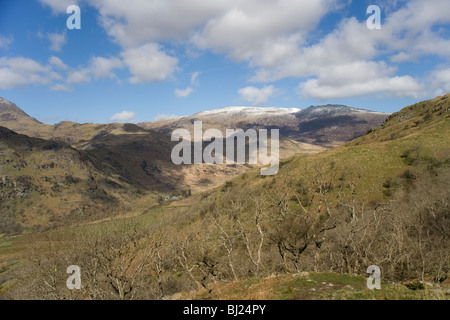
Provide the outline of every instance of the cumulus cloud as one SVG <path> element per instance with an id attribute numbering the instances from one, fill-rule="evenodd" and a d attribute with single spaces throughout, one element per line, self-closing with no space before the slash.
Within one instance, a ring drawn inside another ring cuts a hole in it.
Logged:
<path id="1" fill-rule="evenodd" d="M 353 62 L 329 67 L 318 72 L 318 78 L 310 79 L 305 82 L 300 84 L 299 89 L 301 95 L 307 98 L 330 99 L 377 94 L 381 94 L 400 97 L 412 97 L 417 98 L 422 97 L 424 87 L 415 79 L 409 76 L 394 76 L 395 68 L 389 67 L 384 62 L 374 63 L 376 62 L 357 61 Z"/>
<path id="2" fill-rule="evenodd" d="M 134 83 L 164 79 L 174 71 L 176 58 L 168 57 L 156 43 L 176 40 L 193 45 L 196 49 L 209 50 L 218 53 L 223 53 L 235 60 L 248 61 L 252 67 L 260 67 L 261 63 L 275 65 L 284 59 L 287 52 L 294 50 L 301 44 L 309 31 L 314 30 L 324 15 L 336 8 L 338 0 L 301 1 L 295 2 L 288 0 L 266 1 L 250 0 L 246 1 L 234 0 L 194 0 L 190 1 L 180 0 L 158 0 L 147 2 L 136 0 L 125 1 L 117 0 L 104 0 L 98 1 L 88 0 L 90 4 L 96 7 L 99 11 L 102 25 L 109 36 L 124 48 L 122 58 L 134 76 L 129 80 Z M 161 72 L 155 72 L 155 63 L 150 62 L 144 63 L 142 57 L 145 45 L 151 55 L 156 54 L 156 59 L 163 58 L 161 62 Z"/>
<path id="3" fill-rule="evenodd" d="M 49 58 L 49 63 L 59 69 L 63 70 L 67 70 L 69 68 L 59 57 L 53 56 Z"/>
<path id="4" fill-rule="evenodd" d="M 422 56 L 432 55 L 447 61 L 450 57 L 450 41 L 447 30 L 450 23 L 450 2 L 446 0 L 423 1 L 419 0 L 373 0 L 383 8 L 382 30 L 367 30 L 365 18 L 360 21 L 354 17 L 342 19 L 335 29 L 324 35 L 317 33 L 315 29 L 327 13 L 342 9 L 345 16 L 346 6 L 352 1 L 325 0 L 309 1 L 274 0 L 189 0 L 155 0 L 151 1 L 133 0 L 83 0 L 98 9 L 100 22 L 106 32 L 122 49 L 120 57 L 93 61 L 87 66 L 90 70 L 89 76 L 98 79 L 115 77 L 114 70 L 124 66 L 131 72 L 130 83 L 160 81 L 170 78 L 178 68 L 178 58 L 168 54 L 161 43 L 181 43 L 177 50 L 209 51 L 225 55 L 235 61 L 247 63 L 253 72 L 250 82 L 268 83 L 287 78 L 302 79 L 299 87 L 302 95 L 318 98 L 352 96 L 385 92 L 390 95 L 417 96 L 420 92 L 447 88 L 444 76 L 436 72 L 433 80 L 425 88 L 424 79 L 416 79 L 405 74 L 399 75 L 396 66 L 400 63 L 421 61 Z M 76 2 L 71 0 L 39 0 L 57 12 L 64 12 L 67 6 Z M 190 86 L 184 90 L 178 89 L 178 94 L 188 96 L 195 87 L 198 74 L 193 74 Z M 52 42 L 52 50 L 59 51 L 66 40 L 59 34 Z M 254 103 L 264 103 L 264 99 L 252 98 L 242 99 Z M 88 77 L 78 74 L 79 81 L 86 82 Z M 348 73 L 342 70 L 350 67 Z"/>
<path id="5" fill-rule="evenodd" d="M 52 9 L 54 13 L 66 13 L 67 7 L 71 5 L 75 5 L 78 4 L 78 0 L 38 0 L 44 5 L 48 6 Z"/>
<path id="6" fill-rule="evenodd" d="M 194 91 L 193 88 L 189 87 L 183 90 L 179 89 L 177 89 L 175 91 L 175 95 L 180 98 L 187 97 Z"/>
<path id="7" fill-rule="evenodd" d="M 116 0 L 87 0 L 99 10 L 102 24 L 107 33 L 117 42 L 125 47 L 139 46 L 149 42 L 156 42 L 178 40 L 189 38 L 200 47 L 217 50 L 222 50 L 234 56 L 241 58 L 246 55 L 242 52 L 237 52 L 241 49 L 254 51 L 259 49 L 253 46 L 263 44 L 267 39 L 294 32 L 301 32 L 313 29 L 324 15 L 335 8 L 338 1 L 334 0 L 301 1 L 281 0 L 270 0 L 266 1 L 254 0 L 211 0 L 158 0 L 150 1 L 132 0 L 128 1 Z M 42 0 L 50 4 L 53 0 Z"/>
<path id="8" fill-rule="evenodd" d="M 396 76 L 396 63 L 411 61 L 417 61 L 418 57 L 430 54 L 434 54 L 443 57 L 450 57 L 450 42 L 437 32 L 433 31 L 433 27 L 437 22 L 446 23 L 450 22 L 449 16 L 437 12 L 446 6 L 450 11 L 450 3 L 437 0 L 442 6 L 436 5 L 430 6 L 413 0 L 407 6 L 392 13 L 382 26 L 381 32 L 372 32 L 367 29 L 364 21 L 360 22 L 355 18 L 344 19 L 337 28 L 314 44 L 304 46 L 298 41 L 291 41 L 281 40 L 275 43 L 270 50 L 264 50 L 252 60 L 252 66 L 257 69 L 252 81 L 263 82 L 274 81 L 289 77 L 300 78 L 312 78 L 300 84 L 300 91 L 304 97 L 326 99 L 358 96 L 376 93 L 406 97 L 422 97 L 427 89 L 424 84 L 410 76 Z M 383 62 L 374 62 L 379 56 L 391 54 L 389 61 Z M 390 68 L 387 62 L 395 63 Z"/>
<path id="9" fill-rule="evenodd" d="M 268 100 L 276 91 L 275 86 L 271 85 L 261 88 L 261 89 L 251 86 L 240 89 L 238 92 L 242 100 L 252 103 L 254 106 L 258 106 L 268 101 Z"/>
<path id="10" fill-rule="evenodd" d="M 74 70 L 70 72 L 67 78 L 67 83 L 70 84 L 77 84 L 86 83 L 91 81 L 90 72 L 91 71 L 87 68 L 79 68 L 81 69 Z"/>
<path id="11" fill-rule="evenodd" d="M 60 91 L 67 89 L 73 90 L 69 85 L 74 84 L 82 84 L 91 82 L 92 78 L 98 79 L 105 78 L 117 78 L 113 71 L 113 70 L 123 68 L 123 62 L 119 58 L 115 57 L 107 58 L 94 56 L 86 66 L 79 66 L 75 68 L 71 68 L 67 65 L 59 58 L 53 55 L 49 60 L 49 63 L 57 69 L 67 71 L 66 85 L 56 85 L 50 89 L 55 91 L 59 90 Z M 58 74 L 56 74 L 58 77 L 54 79 L 59 79 L 62 77 Z"/>
<path id="12" fill-rule="evenodd" d="M 358 96 L 375 93 L 407 97 L 422 97 L 425 92 L 431 93 L 423 82 L 410 76 L 396 76 L 396 63 L 411 61 L 418 62 L 423 55 L 436 55 L 448 60 L 450 56 L 450 41 L 441 28 L 435 28 L 438 23 L 446 24 L 450 23 L 450 17 L 444 13 L 450 10 L 450 2 L 437 0 L 432 4 L 419 1 L 411 1 L 399 10 L 396 6 L 391 7 L 390 15 L 385 19 L 380 32 L 372 32 L 367 29 L 364 21 L 360 22 L 355 17 L 342 20 L 337 28 L 317 42 L 310 45 L 303 44 L 301 38 L 279 38 L 268 48 L 253 56 L 250 65 L 257 70 L 251 81 L 260 82 L 276 81 L 287 77 L 300 78 L 312 78 L 300 84 L 300 91 L 303 96 L 321 98 L 319 99 Z M 386 62 L 374 63 L 382 55 L 390 56 Z M 394 63 L 391 67 L 386 66 L 387 62 Z"/>
<path id="13" fill-rule="evenodd" d="M 369 33 L 365 23 L 360 23 L 356 18 L 344 19 L 335 30 L 321 39 L 317 43 L 307 46 L 300 46 L 295 38 L 291 39 L 281 39 L 269 50 L 263 52 L 253 60 L 253 66 L 259 69 L 252 80 L 264 82 L 274 81 L 289 77 L 295 77 L 299 78 L 317 75 L 321 71 L 329 67 L 333 67 L 352 62 L 356 60 L 370 60 L 376 56 L 376 49 L 373 43 L 375 35 L 373 33 Z"/>
<path id="14" fill-rule="evenodd" d="M 324 15 L 334 8 L 335 1 L 322 0 L 316 1 L 266 1 L 251 0 L 247 1 L 230 1 L 229 5 L 219 16 L 208 20 L 204 28 L 194 34 L 192 40 L 199 48 L 210 49 L 216 52 L 225 53 L 237 61 L 250 60 L 259 55 L 261 51 L 270 47 L 270 43 L 289 35 L 304 35 L 309 31 L 314 29 Z"/>
<path id="15" fill-rule="evenodd" d="M 129 122 L 135 122 L 135 113 L 131 111 L 127 111 L 125 110 L 121 112 L 114 115 L 109 119 L 110 121 Z"/>
<path id="16" fill-rule="evenodd" d="M 93 57 L 90 62 L 90 67 L 93 74 L 96 79 L 107 78 L 114 78 L 117 76 L 111 70 L 123 68 L 123 64 L 121 60 L 115 57 L 111 58 L 97 57 Z"/>
<path id="17" fill-rule="evenodd" d="M 435 70 L 430 74 L 429 79 L 431 86 L 434 91 L 432 95 L 437 96 L 443 95 L 449 92 L 450 92 L 450 68 L 440 68 L 436 70 Z"/>
<path id="18" fill-rule="evenodd" d="M 62 46 L 67 43 L 66 37 L 66 33 L 64 32 L 60 34 L 58 33 L 48 33 L 46 36 L 47 38 L 50 42 L 50 50 L 57 52 L 59 52 L 62 50 Z"/>
<path id="19" fill-rule="evenodd" d="M 142 46 L 125 50 L 121 54 L 124 63 L 133 75 L 129 80 L 132 83 L 137 83 L 158 81 L 162 81 L 170 77 L 177 69 L 178 59 L 168 55 L 163 51 L 161 46 L 155 43 L 149 43 Z"/>
<path id="20" fill-rule="evenodd" d="M 32 59 L 20 57 L 13 58 L 5 57 L 0 57 L 0 89 L 9 89 L 17 87 L 21 87 L 32 84 L 39 85 L 47 84 L 51 82 L 51 69 L 39 63 Z"/>
<path id="21" fill-rule="evenodd" d="M 393 12 L 384 20 L 380 31 L 372 31 L 367 29 L 365 21 L 360 22 L 355 18 L 343 19 L 337 28 L 317 42 L 307 46 L 299 39 L 278 38 L 272 45 L 252 58 L 252 66 L 257 69 L 253 81 L 273 81 L 289 77 L 297 77 L 314 76 L 324 68 L 342 65 L 357 60 L 371 61 L 382 55 L 391 55 L 390 61 L 396 63 L 408 61 L 416 61 L 419 56 L 433 54 L 446 58 L 450 58 L 450 41 L 441 28 L 435 28 L 438 23 L 446 24 L 450 23 L 450 16 L 444 12 L 450 11 L 450 2 L 443 0 L 434 0 L 432 5 L 428 2 L 414 0 L 408 2 L 404 7 Z"/>
<path id="22" fill-rule="evenodd" d="M 207 0 L 157 0 L 153 1 L 131 0 L 127 1 L 119 0 L 87 0 L 99 10 L 101 17 L 100 21 L 108 34 L 117 42 L 124 47 L 131 47 L 140 46 L 146 43 L 170 40 L 179 40 L 185 38 L 196 28 L 201 26 L 207 21 L 230 7 L 235 0 L 217 0 L 213 1 Z"/>
<path id="23" fill-rule="evenodd" d="M 409 76 L 396 77 L 387 78 L 369 79 L 364 82 L 356 82 L 344 83 L 340 86 L 324 85 L 317 79 L 311 79 L 300 85 L 302 95 L 308 98 L 327 99 L 331 99 L 369 95 L 378 93 L 391 96 L 411 98 L 410 97 L 418 98 L 422 97 L 421 91 L 422 87 L 416 80 Z"/>

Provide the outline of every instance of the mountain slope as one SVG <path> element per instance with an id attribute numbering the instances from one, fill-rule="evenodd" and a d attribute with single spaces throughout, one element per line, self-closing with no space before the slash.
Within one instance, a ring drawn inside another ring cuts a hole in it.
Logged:
<path id="1" fill-rule="evenodd" d="M 133 124 L 121 124 L 117 123 L 107 124 L 79 124 L 74 122 L 66 121 L 51 125 L 43 124 L 32 118 L 12 103 L 3 99 L 0 105 L 0 124 L 19 133 L 33 137 L 66 142 L 76 149 L 81 150 L 89 150 L 90 154 L 98 156 L 98 167 L 102 167 L 107 171 L 113 171 L 121 175 L 121 179 L 142 188 L 153 191 L 176 194 L 190 189 L 195 192 L 202 191 L 215 186 L 247 170 L 246 166 L 241 165 L 231 166 L 226 165 L 210 167 L 204 165 L 188 166 L 173 166 L 170 155 L 175 143 L 171 142 L 169 135 L 145 129 Z M 321 147 L 301 143 L 285 138 L 281 138 L 280 153 L 281 158 L 286 158 L 298 153 L 314 153 L 322 151 Z"/>
<path id="2" fill-rule="evenodd" d="M 0 98 L 0 126 L 6 127 L 17 132 L 25 134 L 32 132 L 36 137 L 45 137 L 47 133 L 51 131 L 51 126 L 42 123 L 35 119 L 31 117 L 13 103 L 1 97 Z"/>
<path id="3" fill-rule="evenodd" d="M 223 131 L 227 129 L 246 129 L 278 128 L 282 136 L 300 143 L 300 148 L 311 148 L 311 146 L 332 147 L 345 143 L 366 133 L 371 128 L 379 125 L 387 118 L 387 114 L 337 105 L 328 105 L 324 106 L 312 106 L 306 109 L 286 108 L 262 108 L 240 107 L 231 107 L 197 113 L 193 115 L 167 120 L 139 123 L 141 127 L 168 134 L 177 128 L 192 129 L 194 121 L 202 121 L 204 129 L 215 128 Z"/>
<path id="4" fill-rule="evenodd" d="M 104 124 L 80 124 L 73 122 L 65 121 L 52 125 L 43 124 L 29 116 L 14 104 L 2 98 L 0 102 L 0 125 L 31 137 L 64 142 L 78 150 L 87 150 L 97 168 L 102 170 L 107 174 L 119 175 L 121 180 L 137 187 L 152 191 L 165 192 L 180 192 L 180 190 L 189 189 L 188 185 L 183 184 L 183 177 L 179 173 L 179 168 L 172 164 L 170 153 L 174 143 L 165 135 L 152 131 L 146 130 L 133 124 L 122 124 L 118 123 Z"/>
<path id="5" fill-rule="evenodd" d="M 77 148 L 87 142 L 109 134 L 118 135 L 132 134 L 134 135 L 141 134 L 145 135 L 150 133 L 149 132 L 133 124 L 123 124 L 119 123 L 103 124 L 93 124 L 91 123 L 81 124 L 69 121 L 63 121 L 53 125 L 44 124 L 31 117 L 13 103 L 5 99 L 0 97 L 0 125 L 21 134 L 24 134 L 32 137 L 65 142 Z"/>
<path id="6" fill-rule="evenodd" d="M 119 175 L 114 172 L 105 173 L 95 165 L 95 156 L 82 151 L 77 151 L 64 142 L 49 141 L 18 134 L 4 127 L 0 127 L 0 202 L 1 212 L 0 216 L 2 220 L 0 233 L 17 232 L 25 228 L 34 228 L 54 226 L 76 221 L 87 221 L 115 215 L 126 209 L 125 206 L 130 203 L 134 197 L 132 194 L 135 187 L 121 180 Z"/>
<path id="7" fill-rule="evenodd" d="M 198 286 L 203 298 L 216 297 L 221 290 L 236 281 L 251 281 L 258 277 L 269 277 L 257 280 L 262 288 L 270 288 L 273 274 L 298 273 L 306 271 L 347 273 L 365 276 L 369 264 L 381 267 L 383 279 L 395 281 L 427 281 L 439 283 L 445 281 L 450 275 L 450 184 L 450 94 L 407 107 L 392 115 L 380 126 L 358 139 L 329 151 L 309 156 L 298 155 L 282 163 L 276 176 L 262 177 L 256 170 L 231 180 L 223 186 L 203 195 L 202 200 L 177 214 L 189 216 L 192 222 L 187 226 L 175 227 L 179 239 L 167 245 L 183 247 L 183 254 L 188 253 L 190 265 L 199 265 L 201 270 L 185 274 L 203 284 Z M 187 245 L 184 239 L 190 240 Z"/>

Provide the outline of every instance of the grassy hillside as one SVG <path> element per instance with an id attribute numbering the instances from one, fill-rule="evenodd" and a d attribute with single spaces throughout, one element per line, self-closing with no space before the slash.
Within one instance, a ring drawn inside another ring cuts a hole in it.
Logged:
<path id="1" fill-rule="evenodd" d="M 71 293 L 64 289 L 64 265 L 79 264 L 84 272 L 84 289 L 74 298 L 159 299 L 164 297 L 181 298 L 218 299 L 222 298 L 315 299 L 448 299 L 447 289 L 450 273 L 450 140 L 450 94 L 408 107 L 393 115 L 381 126 L 373 129 L 366 135 L 338 148 L 311 156 L 297 155 L 281 163 L 279 173 L 274 176 L 260 176 L 256 169 L 228 181 L 216 188 L 178 203 L 165 204 L 157 211 L 148 211 L 138 218 L 109 221 L 93 226 L 66 228 L 34 235 L 21 241 L 36 243 L 26 255 L 34 259 L 8 273 L 9 281 L 25 273 L 35 281 L 16 284 L 13 289 L 4 289 L 10 297 L 40 297 L 56 299 L 68 298 Z M 381 291 L 371 292 L 362 285 L 368 265 L 380 266 L 384 285 Z M 8 237 L 5 247 L 20 247 L 20 243 Z M 51 287 L 41 285 L 54 279 Z M 11 259 L 10 266 L 22 260 Z"/>
<path id="2" fill-rule="evenodd" d="M 125 212 L 131 209 L 129 204 L 140 195 L 137 189 L 122 179 L 118 172 L 113 170 L 107 170 L 102 167 L 95 155 L 73 149 L 67 143 L 48 140 L 43 140 L 19 134 L 0 126 L 0 199 L 1 215 L 0 233 L 19 233 L 23 231 L 36 231 L 75 222 L 90 221 Z"/>

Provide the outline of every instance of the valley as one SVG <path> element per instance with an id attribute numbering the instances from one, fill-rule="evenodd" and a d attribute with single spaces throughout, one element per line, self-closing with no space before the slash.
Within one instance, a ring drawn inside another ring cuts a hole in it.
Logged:
<path id="1" fill-rule="evenodd" d="M 220 166 L 204 164 L 176 167 L 170 161 L 170 151 L 173 145 L 168 134 L 174 124 L 132 125 L 113 125 L 106 134 L 95 133 L 91 139 L 68 142 L 43 139 L 50 131 L 41 130 L 33 138 L 27 125 L 20 130 L 31 135 L 19 134 L 4 127 L 0 130 L 2 217 L 0 292 L 7 298 L 94 299 L 259 299 L 330 299 L 381 298 L 448 299 L 449 244 L 448 229 L 449 224 L 450 94 L 431 100 L 422 102 L 385 117 L 379 125 L 368 128 L 362 136 L 331 149 L 329 139 L 325 144 L 296 149 L 302 142 L 294 140 L 295 134 L 288 135 L 279 143 L 289 150 L 280 160 L 279 173 L 273 176 L 260 176 L 259 166 L 239 165 Z M 373 295 L 363 290 L 365 267 L 372 264 L 380 266 L 388 288 Z M 73 293 L 62 287 L 65 280 L 64 265 L 81 264 L 84 282 L 83 290 Z M 423 282 L 430 283 L 433 289 L 426 294 L 408 289 Z M 191 119 L 173 121 L 186 121 L 186 129 L 192 129 Z M 42 282 L 51 280 L 54 286 L 42 286 Z M 34 281 L 19 282 L 25 275 Z M 206 127 L 217 124 L 203 119 Z M 252 119 L 248 127 L 258 127 Z M 290 131 L 279 126 L 280 133 Z"/>

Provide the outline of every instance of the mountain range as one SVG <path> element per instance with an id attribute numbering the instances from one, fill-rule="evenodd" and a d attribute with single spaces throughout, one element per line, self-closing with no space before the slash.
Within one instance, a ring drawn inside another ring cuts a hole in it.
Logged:
<path id="1" fill-rule="evenodd" d="M 170 138 L 171 132 L 179 127 L 191 130 L 195 121 L 201 120 L 205 131 L 209 128 L 226 129 L 280 129 L 280 159 L 286 159 L 296 154 L 314 154 L 348 141 L 367 132 L 372 127 L 380 124 L 387 118 L 387 114 L 334 105 L 311 107 L 305 109 L 232 107 L 202 112 L 186 117 L 162 121 L 139 123 L 82 124 L 66 121 L 51 125 L 42 123 L 27 114 L 12 102 L 0 97 L 0 127 L 1 199 L 7 230 L 15 230 L 23 227 L 57 225 L 69 220 L 97 219 L 120 212 L 136 210 L 142 204 L 148 207 L 156 206 L 163 199 L 178 199 L 213 188 L 252 168 L 249 164 L 211 165 L 206 164 L 175 166 L 171 160 L 171 151 L 175 144 Z"/>
<path id="2" fill-rule="evenodd" d="M 111 281 L 127 289 L 119 299 L 306 299 L 310 298 L 347 299 L 444 299 L 448 297 L 450 273 L 449 255 L 450 195 L 450 94 L 417 103 L 388 116 L 380 125 L 370 128 L 361 136 L 337 147 L 310 155 L 296 154 L 281 161 L 278 173 L 273 176 L 261 176 L 258 167 L 240 166 L 197 165 L 177 167 L 156 162 L 167 157 L 166 150 L 149 150 L 170 142 L 170 125 L 159 132 L 134 125 L 111 124 L 123 133 L 107 132 L 91 139 L 72 143 L 32 137 L 0 127 L 0 234 L 23 234 L 18 237 L 0 237 L 0 293 L 13 297 L 65 299 L 104 299 L 117 292 Z M 233 108 L 168 121 L 188 122 L 185 128 L 190 128 L 190 120 L 222 117 L 223 121 L 246 116 L 261 117 L 267 110 Z M 75 261 L 83 266 L 84 291 L 74 294 L 66 289 L 66 267 Z M 305 118 L 321 114 L 326 118 L 349 109 L 329 106 L 304 109 L 306 111 L 268 109 L 279 116 L 304 113 Z M 379 266 L 384 280 L 381 290 L 368 290 L 366 270 L 369 265 Z M 28 122 L 35 122 L 9 104 L 3 111 L 4 119 L 21 116 Z M 193 188 L 199 179 L 211 179 L 206 188 Z M 72 123 L 65 130 L 77 125 L 79 130 L 109 125 L 79 125 Z M 160 185 L 146 186 L 145 175 L 154 181 L 160 176 Z M 217 177 L 219 168 L 224 168 L 222 182 Z M 171 183 L 174 187 L 172 193 L 163 192 Z M 32 232 L 56 227 L 48 232 Z M 143 158 L 147 164 L 138 165 Z M 173 181 L 163 178 L 167 174 Z"/>
<path id="3" fill-rule="evenodd" d="M 220 130 L 241 128 L 245 130 L 250 128 L 257 129 L 279 129 L 281 135 L 293 141 L 301 143 L 300 147 L 307 149 L 317 147 L 332 148 L 354 139 L 366 133 L 370 128 L 380 125 L 389 114 L 339 105 L 325 105 L 323 106 L 311 106 L 305 109 L 285 108 L 231 107 L 201 112 L 189 116 L 159 121 L 138 123 L 141 127 L 154 130 L 163 133 L 169 133 L 178 128 L 192 129 L 194 121 L 202 121 L 204 128 L 216 128 Z"/>

